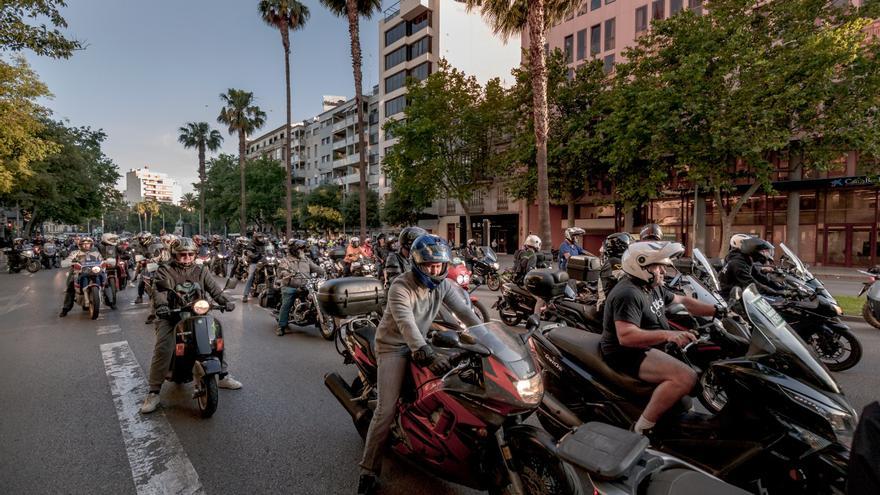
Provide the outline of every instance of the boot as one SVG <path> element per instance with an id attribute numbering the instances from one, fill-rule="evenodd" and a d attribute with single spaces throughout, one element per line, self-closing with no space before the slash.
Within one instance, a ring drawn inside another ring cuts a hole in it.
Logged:
<path id="1" fill-rule="evenodd" d="M 143 302 L 143 296 L 139 295 L 138 295 L 135 300 L 135 304 L 142 304 Z"/>

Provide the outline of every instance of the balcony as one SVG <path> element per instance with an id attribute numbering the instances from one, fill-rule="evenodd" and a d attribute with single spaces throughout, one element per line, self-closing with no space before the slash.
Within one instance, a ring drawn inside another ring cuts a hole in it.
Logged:
<path id="1" fill-rule="evenodd" d="M 402 13 L 402 17 L 406 20 L 411 20 L 428 10 L 429 10 L 429 0 L 401 0 L 399 7 L 400 12 Z"/>
<path id="2" fill-rule="evenodd" d="M 384 18 L 384 22 L 387 22 L 397 16 L 400 12 L 400 1 L 392 5 L 386 9 L 383 13 Z"/>

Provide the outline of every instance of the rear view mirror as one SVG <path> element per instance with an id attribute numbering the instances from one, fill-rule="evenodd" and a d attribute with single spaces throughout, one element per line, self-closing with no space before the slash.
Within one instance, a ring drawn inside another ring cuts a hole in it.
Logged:
<path id="1" fill-rule="evenodd" d="M 534 315 L 529 316 L 526 323 L 526 329 L 530 332 L 534 330 L 539 327 L 540 323 L 540 319 L 539 319 L 538 315 L 532 314 Z"/>
<path id="2" fill-rule="evenodd" d="M 443 330 L 445 331 L 437 331 L 433 334 L 432 343 L 435 346 L 445 348 L 453 348 L 458 346 L 460 339 L 459 334 L 455 331 Z"/>
<path id="3" fill-rule="evenodd" d="M 223 290 L 233 290 L 237 287 L 238 283 L 238 279 L 233 277 L 229 278 L 226 282 Z"/>

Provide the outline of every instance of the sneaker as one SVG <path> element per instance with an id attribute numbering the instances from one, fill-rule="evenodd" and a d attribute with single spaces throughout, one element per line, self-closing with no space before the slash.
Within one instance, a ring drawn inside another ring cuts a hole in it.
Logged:
<path id="1" fill-rule="evenodd" d="M 66 317 L 69 311 L 69 310 L 64 309 L 59 313 L 59 317 L 63 318 Z"/>
<path id="2" fill-rule="evenodd" d="M 247 303 L 249 299 L 250 298 L 246 295 L 245 294 L 242 298 L 242 303 Z"/>
<path id="3" fill-rule="evenodd" d="M 369 473 L 365 473 L 360 475 L 358 486 L 358 495 L 371 495 L 375 493 L 378 486 L 378 480 L 375 474 Z"/>
<path id="4" fill-rule="evenodd" d="M 141 296 L 137 296 L 134 302 L 136 303 L 134 304 L 142 304 L 143 302 L 143 297 Z"/>
<path id="5" fill-rule="evenodd" d="M 158 407 L 160 403 L 160 394 L 151 392 L 147 396 L 140 410 L 141 414 L 148 414 L 154 412 Z"/>
<path id="6" fill-rule="evenodd" d="M 276 328 L 276 335 L 281 336 L 283 336 L 285 333 L 285 329 L 282 327 L 280 326 Z"/>
<path id="7" fill-rule="evenodd" d="M 242 383 L 236 380 L 227 374 L 224 378 L 218 381 L 218 386 L 225 389 L 236 390 L 242 387 Z"/>

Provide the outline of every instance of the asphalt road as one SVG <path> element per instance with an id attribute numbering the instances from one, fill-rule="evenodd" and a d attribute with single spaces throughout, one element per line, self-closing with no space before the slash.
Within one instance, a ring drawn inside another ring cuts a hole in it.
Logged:
<path id="1" fill-rule="evenodd" d="M 57 493 L 134 494 L 151 472 L 150 457 L 173 451 L 188 463 L 203 493 L 251 493 L 354 494 L 362 445 L 349 417 L 324 386 L 323 375 L 333 370 L 353 378 L 353 369 L 344 365 L 332 346 L 311 327 L 282 337 L 275 336 L 273 316 L 254 303 L 239 305 L 234 312 L 217 316 L 223 323 L 229 369 L 245 386 L 239 391 L 220 390 L 219 410 L 210 420 L 200 420 L 188 386 L 164 385 L 161 411 L 144 418 L 131 411 L 131 396 L 139 406 L 142 390 L 120 395 L 117 388 L 126 383 L 121 364 L 108 357 L 107 344 L 125 342 L 139 365 L 128 370 L 142 377 L 148 369 L 154 340 L 153 327 L 143 324 L 147 305 L 133 305 L 134 289 L 122 293 L 118 310 L 103 310 L 100 319 L 94 322 L 76 307 L 65 320 L 58 318 L 64 279 L 61 269 L 33 274 L 0 274 L 0 388 L 0 492 L 7 494 Z M 876 377 L 880 374 L 880 332 L 863 324 L 852 324 L 866 351 L 862 362 L 855 369 L 835 375 L 857 410 L 878 397 Z M 418 492 L 422 495 L 472 492 L 431 477 L 390 459 L 383 469 L 383 494 Z M 148 435 L 151 428 L 158 428 L 164 447 L 150 444 L 140 451 L 131 449 L 132 435 Z M 497 295 L 481 287 L 477 294 L 489 307 Z"/>

